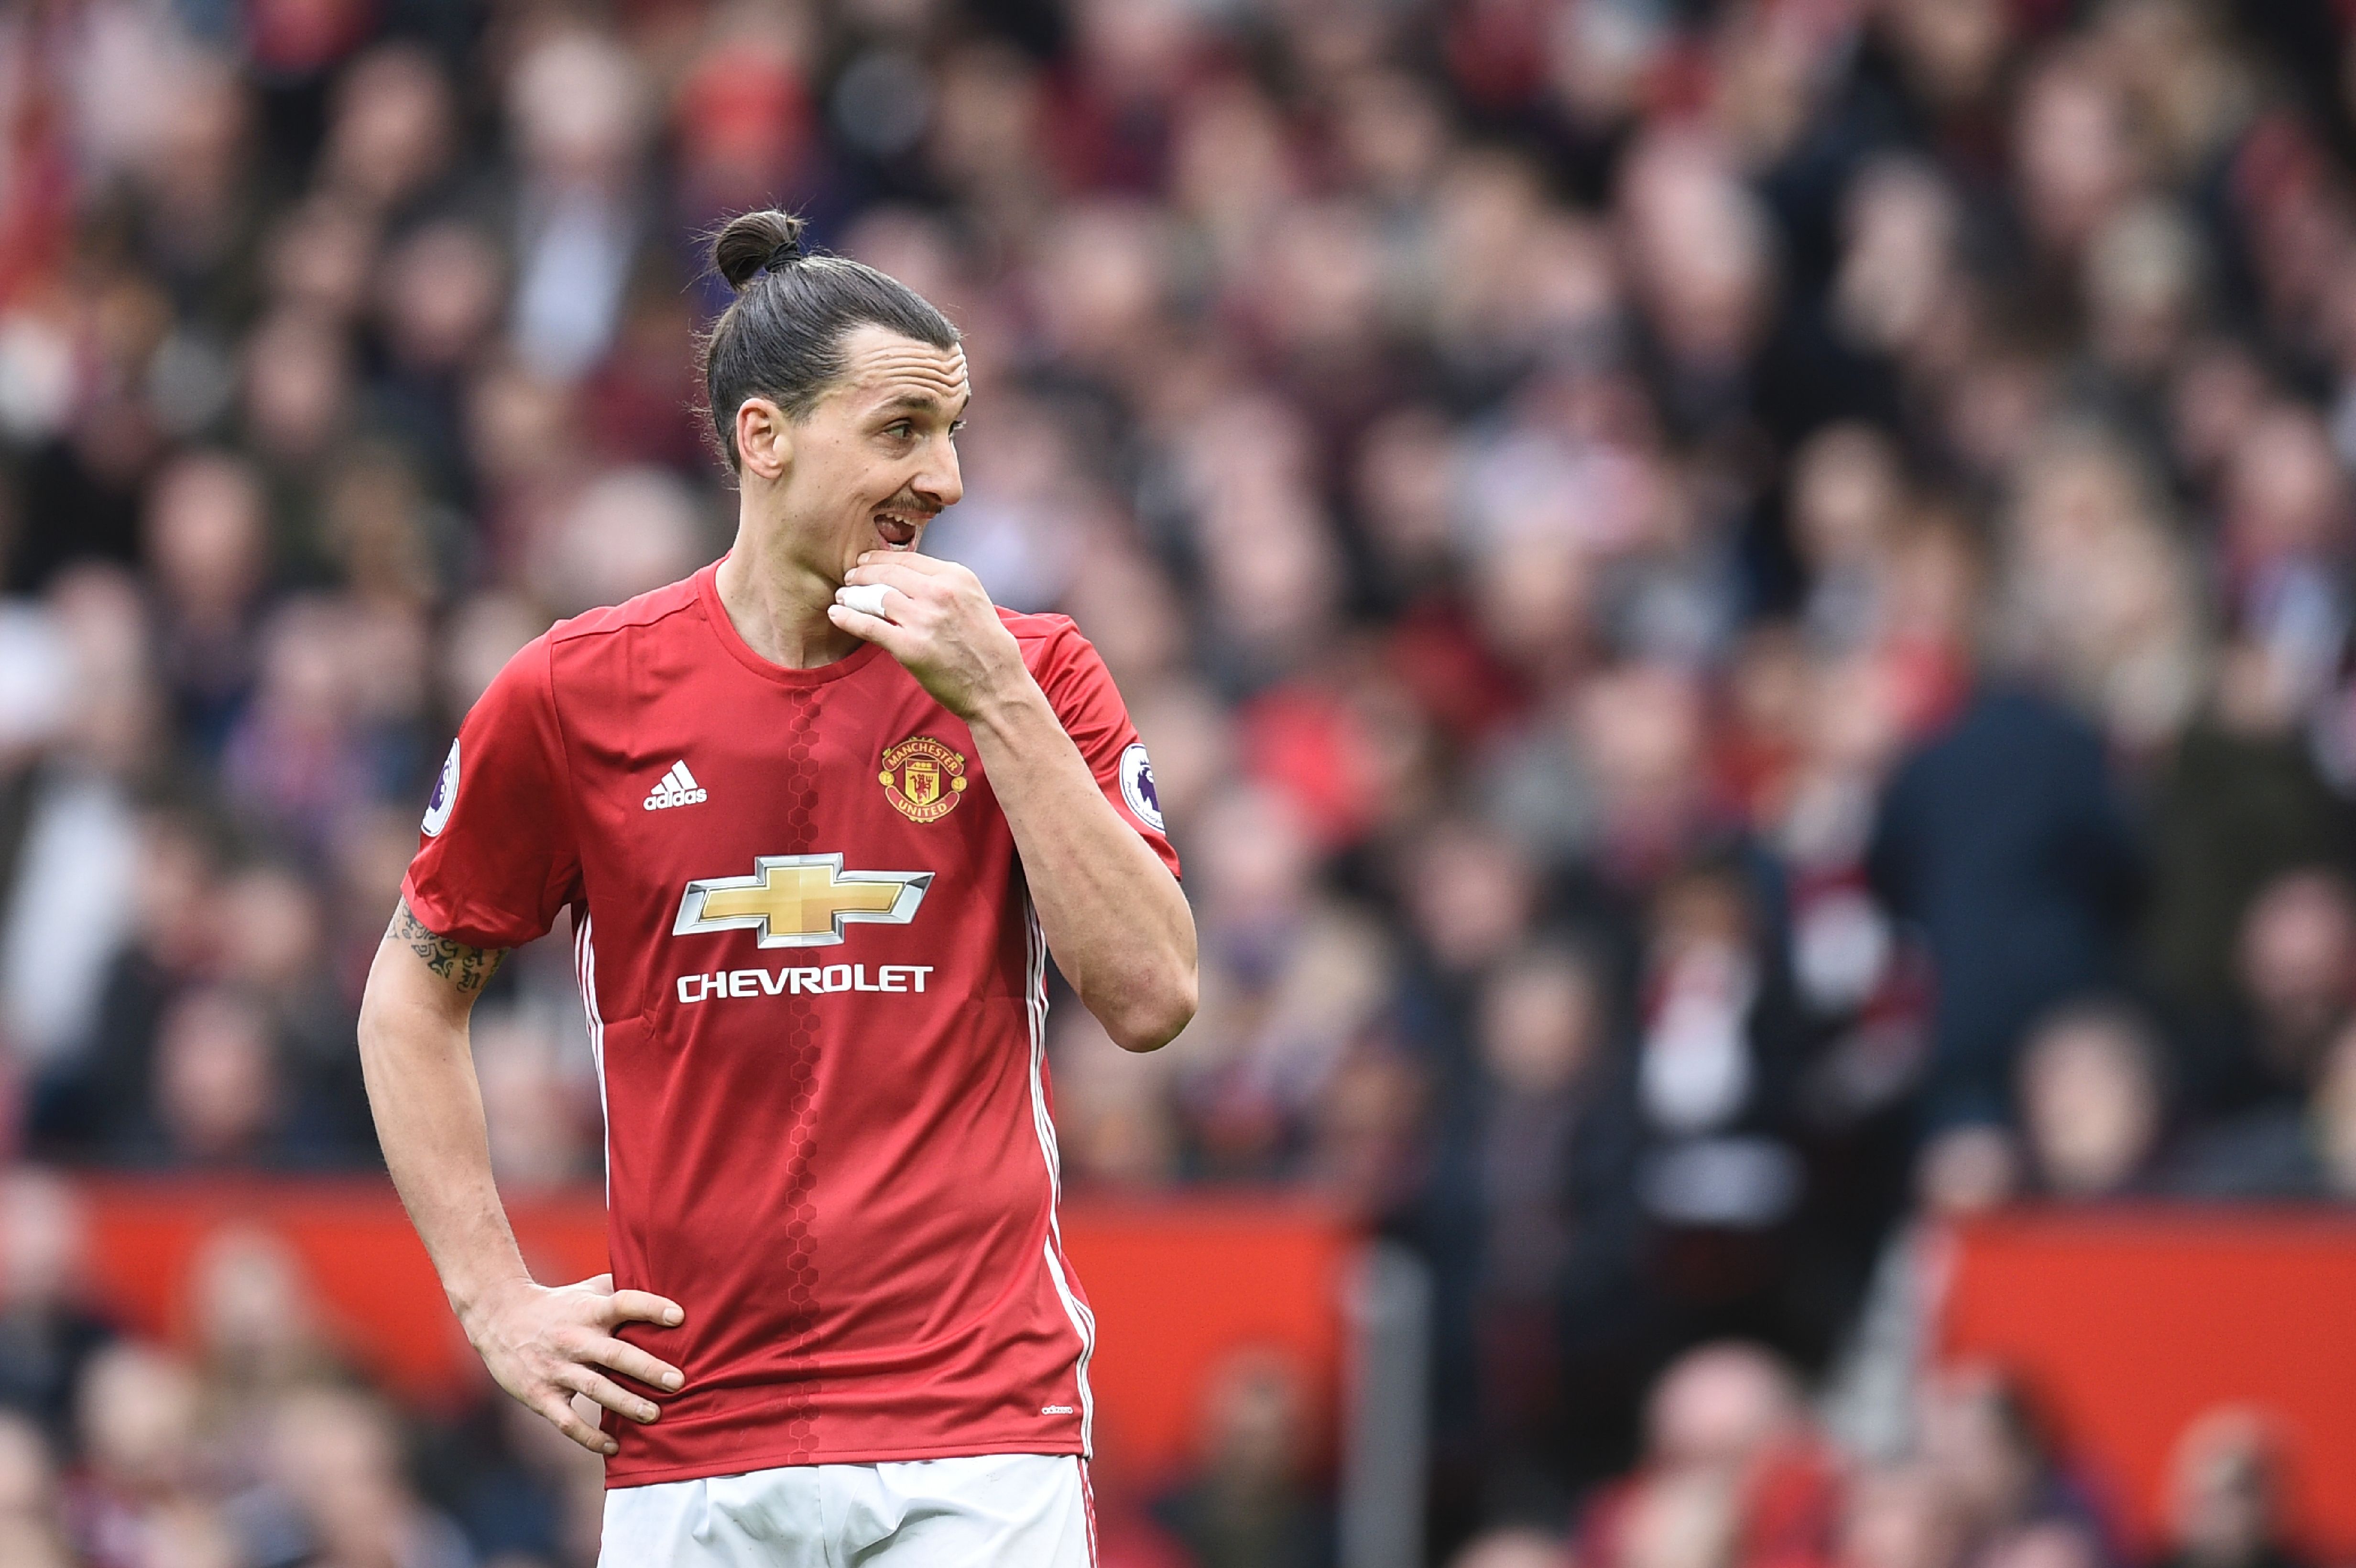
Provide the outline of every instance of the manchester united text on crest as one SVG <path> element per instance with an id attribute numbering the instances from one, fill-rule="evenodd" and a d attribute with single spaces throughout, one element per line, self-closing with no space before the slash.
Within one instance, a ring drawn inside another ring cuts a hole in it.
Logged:
<path id="1" fill-rule="evenodd" d="M 965 757 L 931 736 L 918 735 L 896 743 L 883 753 L 880 780 L 892 805 L 910 819 L 920 823 L 935 821 L 954 808 L 967 787 Z"/>

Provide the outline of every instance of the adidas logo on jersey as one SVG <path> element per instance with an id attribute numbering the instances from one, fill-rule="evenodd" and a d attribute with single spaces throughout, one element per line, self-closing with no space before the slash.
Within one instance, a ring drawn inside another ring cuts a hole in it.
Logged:
<path id="1" fill-rule="evenodd" d="M 699 785 L 682 760 L 675 763 L 644 800 L 643 808 L 648 812 L 702 803 L 708 798 L 707 791 Z"/>

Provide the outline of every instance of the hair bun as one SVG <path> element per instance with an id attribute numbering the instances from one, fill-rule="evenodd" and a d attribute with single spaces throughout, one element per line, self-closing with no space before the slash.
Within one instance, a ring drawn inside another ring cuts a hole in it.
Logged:
<path id="1" fill-rule="evenodd" d="M 765 271 L 780 267 L 802 257 L 801 238 L 806 226 L 800 218 L 777 209 L 759 209 L 740 214 L 724 224 L 712 243 L 712 264 L 732 289 L 740 292 Z"/>

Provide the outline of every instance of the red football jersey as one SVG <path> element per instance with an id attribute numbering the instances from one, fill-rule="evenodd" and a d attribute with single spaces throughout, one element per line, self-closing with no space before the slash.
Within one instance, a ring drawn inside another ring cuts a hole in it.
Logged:
<path id="1" fill-rule="evenodd" d="M 511 948 L 544 933 L 566 906 L 606 1112 L 609 1248 L 616 1283 L 678 1299 L 684 1326 L 630 1325 L 624 1335 L 681 1368 L 687 1381 L 649 1428 L 608 1416 L 610 1487 L 794 1465 L 1088 1450 L 1093 1318 L 1059 1243 L 1057 1158 L 1044 1051 L 1045 948 L 1010 831 L 967 728 L 875 645 L 819 669 L 783 669 L 752 652 L 728 621 L 708 567 L 688 581 L 560 624 L 515 656 L 467 716 L 432 799 L 403 895 L 424 925 L 469 945 Z M 1001 613 L 1031 670 L 1119 815 L 1175 869 L 1142 746 L 1099 656 L 1066 617 Z"/>

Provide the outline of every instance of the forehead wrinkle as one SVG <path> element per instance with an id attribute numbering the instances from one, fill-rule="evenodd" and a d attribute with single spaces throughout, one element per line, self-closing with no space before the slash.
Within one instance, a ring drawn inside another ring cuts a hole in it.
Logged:
<path id="1" fill-rule="evenodd" d="M 966 360 L 960 345 L 945 349 L 894 335 L 878 341 L 873 338 L 852 350 L 844 369 L 844 380 L 853 384 L 885 382 L 896 377 L 905 377 L 948 389 L 961 386 L 967 381 Z"/>
<path id="2" fill-rule="evenodd" d="M 875 356 L 869 364 L 855 366 L 846 379 L 845 390 L 862 398 L 876 410 L 902 407 L 933 412 L 949 405 L 960 410 L 971 399 L 962 355 L 945 356 L 935 353 L 902 352 Z"/>
<path id="3" fill-rule="evenodd" d="M 843 342 L 843 363 L 820 400 L 862 422 L 876 419 L 894 406 L 894 394 L 914 412 L 936 415 L 940 411 L 938 400 L 957 399 L 956 418 L 971 397 L 962 345 L 955 343 L 945 348 L 870 323 L 852 330 Z"/>

